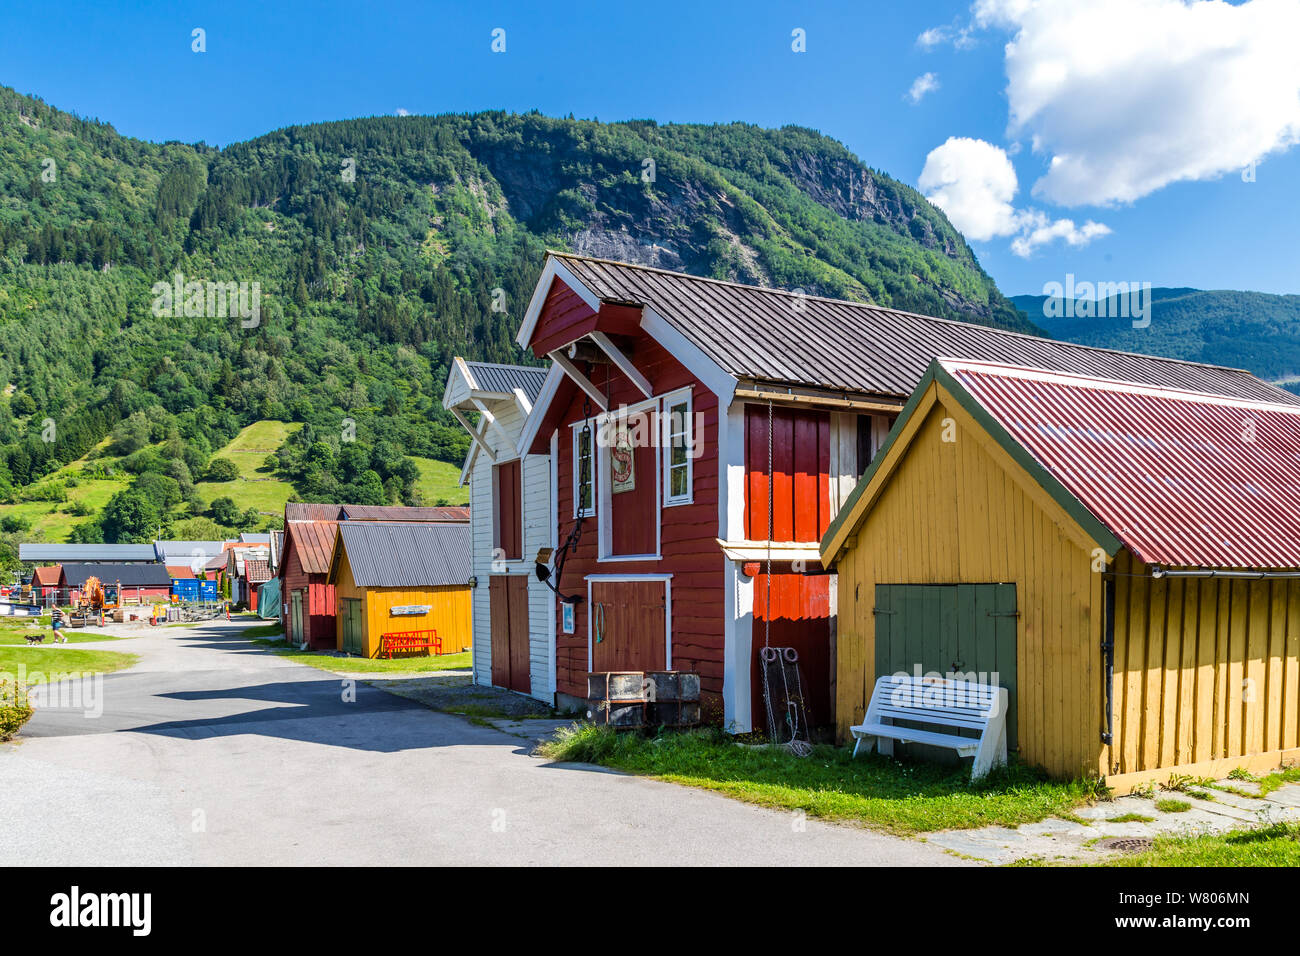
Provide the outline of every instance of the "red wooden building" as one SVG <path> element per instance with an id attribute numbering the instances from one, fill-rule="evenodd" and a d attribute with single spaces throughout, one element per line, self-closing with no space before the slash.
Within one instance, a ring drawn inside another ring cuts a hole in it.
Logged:
<path id="1" fill-rule="evenodd" d="M 558 704 L 585 699 L 587 672 L 670 668 L 700 673 L 706 713 L 738 732 L 764 728 L 759 655 L 764 644 L 798 648 L 813 724 L 833 721 L 835 634 L 834 576 L 822 572 L 817 543 L 887 435 L 897 414 L 935 356 L 1015 362 L 1038 368 L 1186 387 L 1189 374 L 1214 394 L 1240 394 L 1269 387 L 1242 373 L 1052 341 L 1003 330 L 563 253 L 550 253 L 516 340 L 553 364 L 517 442 L 520 454 L 550 454 L 549 512 L 556 555 L 551 580 L 572 603 L 554 599 L 548 631 Z"/>
<path id="2" fill-rule="evenodd" d="M 337 524 L 337 520 L 294 520 L 288 517 L 295 508 L 333 508 L 336 515 L 338 506 L 300 506 L 290 502 L 286 507 L 284 549 L 281 558 L 280 571 L 285 633 L 291 643 L 308 645 L 313 649 L 333 649 L 336 644 L 336 598 L 334 586 L 327 582 Z"/>

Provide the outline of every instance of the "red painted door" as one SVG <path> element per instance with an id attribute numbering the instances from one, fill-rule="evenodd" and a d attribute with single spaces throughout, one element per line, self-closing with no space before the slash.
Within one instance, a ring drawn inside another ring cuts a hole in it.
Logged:
<path id="1" fill-rule="evenodd" d="M 591 609 L 592 672 L 666 670 L 668 655 L 666 582 L 658 580 L 592 582 Z"/>
<path id="2" fill-rule="evenodd" d="M 504 559 L 515 560 L 522 558 L 521 469 L 520 460 L 514 460 L 494 467 L 496 501 L 495 530 L 494 547 L 500 550 Z"/>
<path id="3" fill-rule="evenodd" d="M 503 687 L 523 693 L 529 693 L 531 689 L 527 579 L 524 575 L 492 575 L 489 580 L 491 667 L 491 681 L 494 686 Z"/>
<path id="4" fill-rule="evenodd" d="M 798 654 L 802 688 L 810 726 L 817 727 L 830 723 L 833 717 L 830 696 L 830 575 L 809 576 L 791 573 L 774 564 L 772 577 L 769 608 L 767 574 L 760 573 L 754 577 L 754 604 L 751 665 L 751 693 L 753 728 L 757 731 L 767 731 L 767 721 L 760 653 L 767 642 L 773 647 L 794 647 Z"/>

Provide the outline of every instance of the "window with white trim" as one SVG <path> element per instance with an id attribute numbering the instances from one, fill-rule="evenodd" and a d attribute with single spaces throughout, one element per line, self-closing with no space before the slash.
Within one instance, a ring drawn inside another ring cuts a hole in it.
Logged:
<path id="1" fill-rule="evenodd" d="M 663 422 L 664 502 L 665 506 L 691 503 L 693 499 L 693 423 L 691 393 L 688 389 L 666 396 L 663 400 Z"/>
<path id="2" fill-rule="evenodd" d="M 591 422 L 579 422 L 573 428 L 573 450 L 572 459 L 574 516 L 590 517 L 596 513 L 595 494 L 595 482 L 596 463 L 594 453 L 595 427 L 583 427 Z"/>

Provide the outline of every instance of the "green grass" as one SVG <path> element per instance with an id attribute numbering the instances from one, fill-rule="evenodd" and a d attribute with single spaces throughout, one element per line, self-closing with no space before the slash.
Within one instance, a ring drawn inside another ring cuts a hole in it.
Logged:
<path id="1" fill-rule="evenodd" d="M 133 666 L 139 660 L 136 654 L 106 651 L 43 647 L 22 647 L 2 646 L 0 650 L 0 673 L 17 676 L 21 664 L 29 676 L 38 671 L 43 675 L 69 673 L 92 674 L 99 673 L 110 673 Z"/>
<path id="2" fill-rule="evenodd" d="M 446 462 L 415 456 L 410 456 L 420 470 L 416 484 L 425 505 L 434 505 L 443 499 L 450 505 L 469 505 L 469 488 L 459 486 L 460 468 Z"/>
<path id="3" fill-rule="evenodd" d="M 23 533 L 23 540 L 65 541 L 74 526 L 86 520 L 88 516 L 80 516 L 70 513 L 75 503 L 83 504 L 97 514 L 114 494 L 127 488 L 133 476 L 123 471 L 113 478 L 88 478 L 81 475 L 82 468 L 90 461 L 88 455 L 60 468 L 50 475 L 41 479 L 37 484 L 76 477 L 78 485 L 67 488 L 68 500 L 63 502 L 34 501 L 0 505 L 0 518 L 11 516 L 19 517 L 29 522 L 29 529 Z M 98 460 L 115 465 L 116 459 L 101 456 Z M 100 450 L 109 443 L 106 438 L 90 455 Z"/>
<path id="4" fill-rule="evenodd" d="M 897 762 L 874 753 L 853 760 L 850 749 L 819 745 L 808 758 L 798 758 L 779 748 L 741 746 L 720 730 L 703 730 L 649 737 L 576 723 L 539 748 L 539 755 L 555 761 L 591 762 L 676 783 L 712 790 L 743 801 L 778 809 L 797 810 L 826 819 L 855 821 L 899 834 L 1035 822 L 1050 816 L 1071 817 L 1074 809 L 1102 795 L 1098 784 L 1080 781 L 1064 783 L 1050 781 L 1019 763 L 996 771 L 976 786 L 969 781 L 969 762 L 957 766 L 918 762 Z"/>
<path id="5" fill-rule="evenodd" d="M 438 656 L 414 656 L 390 660 L 379 658 L 344 657 L 316 651 L 300 651 L 293 647 L 285 647 L 282 641 L 260 640 L 273 652 L 292 661 L 336 673 L 419 673 L 452 670 L 468 670 L 471 666 L 471 656 L 469 651 Z"/>
<path id="6" fill-rule="evenodd" d="M 1154 805 L 1157 810 L 1163 813 L 1182 813 L 1190 810 L 1192 805 L 1188 801 L 1173 799 L 1160 799 L 1155 801 Z"/>
<path id="7" fill-rule="evenodd" d="M 1296 765 L 1256 778 L 1255 782 L 1259 785 L 1259 797 L 1266 796 L 1287 783 L 1300 782 L 1300 765 Z"/>
<path id="8" fill-rule="evenodd" d="M 53 633 L 47 625 L 41 628 L 13 629 L 6 629 L 0 630 L 0 645 L 19 645 L 26 646 L 26 634 L 38 632 L 42 634 L 45 639 L 44 643 L 48 645 L 53 644 Z M 119 640 L 120 637 L 90 633 L 65 628 L 61 634 L 67 638 L 67 643 L 71 644 Z"/>
<path id="9" fill-rule="evenodd" d="M 198 481 L 196 488 L 205 508 L 217 497 L 230 496 L 241 510 L 252 507 L 260 512 L 283 513 L 285 504 L 294 493 L 290 483 L 277 479 L 264 465 L 265 458 L 279 448 L 288 437 L 301 427 L 301 423 L 287 423 L 269 420 L 263 420 L 247 426 L 229 443 L 212 456 L 229 459 L 238 467 L 240 477 L 232 481 L 222 482 Z"/>
<path id="10" fill-rule="evenodd" d="M 1130 812 L 1119 816 L 1108 818 L 1106 822 L 1111 823 L 1127 823 L 1131 822 L 1140 823 L 1144 823 L 1153 822 L 1155 818 L 1134 812 Z"/>
<path id="11" fill-rule="evenodd" d="M 1225 834 L 1188 837 L 1158 837 L 1152 849 L 1138 854 L 1113 857 L 1097 865 L 1121 867 L 1184 867 L 1267 866 L 1290 867 L 1300 866 L 1300 824 L 1278 824 L 1260 829 L 1235 831 Z"/>

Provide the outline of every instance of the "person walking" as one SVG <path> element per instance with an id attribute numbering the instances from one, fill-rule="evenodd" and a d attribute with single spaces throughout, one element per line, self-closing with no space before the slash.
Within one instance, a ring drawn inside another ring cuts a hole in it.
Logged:
<path id="1" fill-rule="evenodd" d="M 66 643 L 67 639 L 65 635 L 61 635 L 64 625 L 64 617 L 62 609 L 57 605 L 52 608 L 51 615 L 51 625 L 53 633 L 53 643 Z"/>

